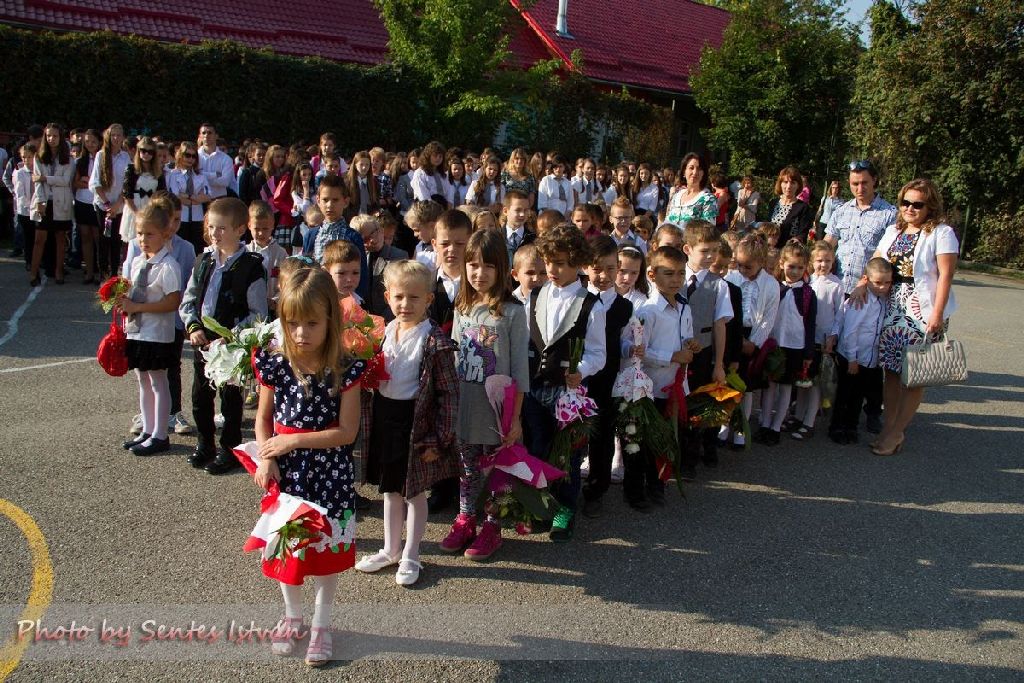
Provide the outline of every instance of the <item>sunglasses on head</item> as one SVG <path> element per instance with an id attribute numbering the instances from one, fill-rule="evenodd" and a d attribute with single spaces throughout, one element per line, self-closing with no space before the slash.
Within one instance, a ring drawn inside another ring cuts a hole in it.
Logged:
<path id="1" fill-rule="evenodd" d="M 925 202 L 917 201 L 912 202 L 904 199 L 900 201 L 901 207 L 906 208 L 912 208 L 919 211 L 927 207 Z"/>
<path id="2" fill-rule="evenodd" d="M 874 167 L 870 160 L 855 160 L 851 161 L 848 167 L 850 171 L 873 171 Z"/>

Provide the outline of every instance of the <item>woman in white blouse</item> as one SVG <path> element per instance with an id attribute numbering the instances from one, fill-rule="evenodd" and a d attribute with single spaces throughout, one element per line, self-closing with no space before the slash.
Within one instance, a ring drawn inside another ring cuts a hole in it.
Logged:
<path id="1" fill-rule="evenodd" d="M 123 127 L 117 123 L 113 123 L 104 131 L 102 147 L 96 154 L 96 159 L 89 182 L 89 188 L 93 193 L 98 222 L 101 229 L 100 242 L 101 246 L 99 261 L 103 279 L 119 271 L 122 261 L 122 242 L 120 234 L 120 224 L 124 207 L 124 200 L 122 196 L 124 174 L 131 161 L 130 155 L 123 149 L 124 137 Z"/>
<path id="2" fill-rule="evenodd" d="M 425 146 L 420 154 L 418 167 L 412 172 L 411 185 L 414 201 L 425 201 L 437 198 L 443 198 L 445 194 L 445 182 L 442 175 L 445 149 L 439 142 L 433 141 Z"/>

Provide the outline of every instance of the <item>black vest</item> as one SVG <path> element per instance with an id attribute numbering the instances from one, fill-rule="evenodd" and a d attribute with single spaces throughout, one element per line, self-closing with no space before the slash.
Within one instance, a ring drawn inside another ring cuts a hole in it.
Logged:
<path id="1" fill-rule="evenodd" d="M 266 277 L 262 256 L 254 252 L 243 251 L 241 255 L 223 272 L 213 317 L 220 324 L 230 329 L 249 315 L 249 307 L 247 297 L 249 287 L 258 280 Z M 212 252 L 204 252 L 199 259 L 197 278 L 201 285 L 200 295 L 196 305 L 200 310 L 215 266 Z M 211 339 L 218 336 L 206 329 L 207 336 Z"/>
<path id="2" fill-rule="evenodd" d="M 428 310 L 428 315 L 439 327 L 443 327 L 448 323 L 453 321 L 454 313 L 454 303 L 448 296 L 441 277 L 437 276 L 435 280 L 434 293 L 434 298 Z"/>
<path id="3" fill-rule="evenodd" d="M 569 367 L 571 344 L 578 339 L 585 339 L 589 316 L 598 299 L 593 293 L 587 292 L 577 317 L 572 327 L 564 334 L 550 345 L 546 346 L 543 340 L 537 320 L 537 303 L 542 286 L 531 290 L 529 365 L 531 381 L 531 389 L 547 386 L 560 386 L 565 384 L 565 374 Z"/>
<path id="4" fill-rule="evenodd" d="M 627 324 L 633 313 L 633 307 L 632 303 L 620 295 L 616 295 L 611 305 L 606 311 L 606 363 L 603 369 L 593 375 L 588 381 L 588 387 L 592 396 L 598 393 L 610 393 L 613 384 L 618 373 L 621 360 L 621 334 L 623 327 Z"/>

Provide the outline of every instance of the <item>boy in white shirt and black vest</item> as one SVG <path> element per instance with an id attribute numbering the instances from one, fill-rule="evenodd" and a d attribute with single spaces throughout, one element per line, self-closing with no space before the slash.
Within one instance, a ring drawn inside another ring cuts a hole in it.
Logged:
<path id="1" fill-rule="evenodd" d="M 527 449 L 537 457 L 547 457 L 557 426 L 554 410 L 558 397 L 568 388 L 578 387 L 584 380 L 604 368 L 606 359 L 605 338 L 606 316 L 598 296 L 583 287 L 578 278 L 579 269 L 590 262 L 590 249 L 582 233 L 574 226 L 563 224 L 537 238 L 536 244 L 547 271 L 548 281 L 544 286 L 531 291 L 527 314 L 530 328 L 529 362 L 531 385 L 522 409 Z M 583 448 L 572 452 L 568 475 L 552 484 L 551 491 L 560 505 L 552 524 L 550 535 L 551 541 L 566 542 L 572 538 L 578 499 L 581 489 L 581 467 Z M 569 372 L 572 344 L 583 341 L 582 357 L 574 373 Z"/>
<path id="2" fill-rule="evenodd" d="M 205 361 L 201 352 L 217 335 L 203 326 L 202 317 L 209 316 L 225 327 L 232 329 L 249 323 L 258 318 L 266 318 L 268 313 L 267 278 L 262 255 L 245 250 L 240 240 L 247 228 L 248 212 L 244 203 L 236 198 L 225 197 L 211 202 L 207 216 L 207 230 L 211 247 L 197 259 L 179 311 L 194 351 L 192 400 L 198 438 L 197 447 L 188 460 L 193 467 L 202 468 L 214 475 L 224 474 L 240 466 L 231 449 L 241 443 L 241 427 L 243 408 L 243 399 L 240 387 L 225 386 L 220 389 L 221 409 L 225 421 L 220 438 L 221 451 L 215 452 L 214 397 L 217 393 L 205 375 Z"/>
<path id="3" fill-rule="evenodd" d="M 865 268 L 867 292 L 863 305 L 859 308 L 851 303 L 850 299 L 845 301 L 834 321 L 831 333 L 826 342 L 826 352 L 837 349 L 838 382 L 829 433 L 830 440 L 838 444 L 858 444 L 858 425 L 866 391 L 875 383 L 881 382 L 882 370 L 879 363 L 879 337 L 884 323 L 893 276 L 892 264 L 884 258 L 876 257 L 870 260 Z"/>
<path id="4" fill-rule="evenodd" d="M 683 251 L 688 259 L 682 293 L 687 301 L 693 321 L 694 338 L 701 347 L 690 364 L 689 386 L 695 388 L 711 382 L 725 383 L 726 324 L 733 318 L 733 309 L 728 288 L 723 279 L 708 270 L 717 257 L 720 244 L 720 238 L 714 225 L 704 220 L 696 219 L 688 222 L 683 232 Z M 684 481 L 693 481 L 696 475 L 696 463 L 701 459 L 707 468 L 717 467 L 718 461 L 717 453 L 718 429 L 707 429 L 681 437 L 682 459 L 681 476 Z"/>

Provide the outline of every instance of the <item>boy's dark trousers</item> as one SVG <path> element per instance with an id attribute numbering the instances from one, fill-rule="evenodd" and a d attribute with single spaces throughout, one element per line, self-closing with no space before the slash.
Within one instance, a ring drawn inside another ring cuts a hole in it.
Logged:
<path id="1" fill-rule="evenodd" d="M 174 341 L 176 352 L 176 361 L 173 362 L 168 369 L 168 380 L 171 399 L 171 415 L 175 415 L 181 411 L 181 359 L 185 336 L 185 330 L 176 328 Z M 200 353 L 196 350 L 196 354 Z"/>
<path id="2" fill-rule="evenodd" d="M 215 448 L 214 401 L 217 392 L 204 373 L 205 361 L 199 350 L 195 348 L 193 367 L 194 371 L 192 393 L 193 416 L 198 434 L 198 447 L 208 449 L 211 453 Z M 219 390 L 221 412 L 224 418 L 224 424 L 220 437 L 220 446 L 229 452 L 234 447 L 241 443 L 241 427 L 243 412 L 243 400 L 241 388 L 234 386 L 224 386 Z"/>
<path id="3" fill-rule="evenodd" d="M 709 466 L 717 465 L 718 428 L 713 428 L 699 430 L 689 430 L 689 435 L 680 434 L 680 445 L 682 452 L 682 466 L 695 466 L 700 461 Z M 691 391 L 711 382 L 714 364 L 714 355 L 713 346 L 709 346 L 695 355 L 688 367 L 688 385 Z"/>
<path id="4" fill-rule="evenodd" d="M 623 480 L 623 492 L 628 503 L 635 503 L 646 499 L 648 491 L 652 489 L 664 490 L 664 484 L 659 478 L 654 453 L 648 450 L 645 445 L 641 445 L 640 451 L 636 453 L 623 452 L 624 475 Z M 667 399 L 654 398 L 654 403 L 659 413 L 663 414 L 667 403 Z"/>
<path id="5" fill-rule="evenodd" d="M 525 394 L 522 412 L 525 436 L 524 442 L 530 454 L 546 460 L 558 425 L 553 413 L 560 387 L 542 387 Z M 575 449 L 570 456 L 569 472 L 563 477 L 551 483 L 549 490 L 558 503 L 576 512 L 581 488 L 581 469 L 583 449 Z"/>
<path id="6" fill-rule="evenodd" d="M 587 394 L 597 402 L 598 410 L 596 430 L 589 442 L 589 475 L 583 489 L 584 500 L 596 500 L 601 498 L 610 487 L 612 463 L 615 449 L 615 422 L 617 415 L 615 400 L 611 397 L 611 385 L 604 382 L 592 384 L 594 391 Z"/>
<path id="7" fill-rule="evenodd" d="M 842 431 L 857 432 L 862 405 L 867 395 L 875 384 L 880 384 L 882 380 L 882 371 L 881 367 L 871 368 L 859 367 L 858 373 L 854 375 L 848 374 L 849 361 L 837 352 L 836 357 L 838 374 L 836 394 L 830 428 L 831 433 Z"/>

